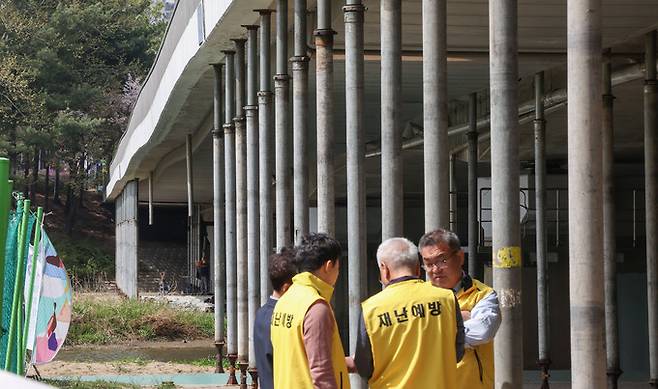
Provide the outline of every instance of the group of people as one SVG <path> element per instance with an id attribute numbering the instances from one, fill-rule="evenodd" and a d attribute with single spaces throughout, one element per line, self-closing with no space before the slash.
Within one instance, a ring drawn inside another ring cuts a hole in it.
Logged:
<path id="1" fill-rule="evenodd" d="M 345 356 L 331 304 L 331 299 L 341 266 L 341 247 L 337 240 L 325 234 L 312 234 L 304 237 L 298 246 L 284 249 L 270 257 L 269 271 L 274 292 L 266 304 L 258 310 L 254 328 L 254 345 L 260 382 L 263 389 L 315 388 L 338 389 L 351 388 L 348 373 L 356 373 L 368 380 L 369 388 L 494 388 L 493 340 L 501 319 L 497 295 L 492 288 L 469 276 L 463 271 L 464 255 L 458 237 L 451 231 L 438 229 L 422 235 L 417 245 L 404 238 L 390 238 L 381 243 L 377 251 L 376 258 L 383 290 L 362 302 L 354 355 Z M 428 281 L 421 277 L 421 267 L 426 271 Z"/>

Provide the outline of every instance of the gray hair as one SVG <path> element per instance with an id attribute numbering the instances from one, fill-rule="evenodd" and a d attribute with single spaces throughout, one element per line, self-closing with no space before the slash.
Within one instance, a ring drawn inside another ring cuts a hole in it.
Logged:
<path id="1" fill-rule="evenodd" d="M 395 237 L 386 240 L 379 245 L 376 255 L 377 261 L 380 266 L 383 262 L 392 269 L 409 268 L 413 269 L 419 262 L 419 254 L 418 249 L 415 244 L 405 238 Z"/>
<path id="2" fill-rule="evenodd" d="M 456 251 L 461 249 L 460 241 L 457 235 L 453 232 L 445 229 L 440 228 L 426 233 L 420 238 L 418 245 L 420 250 L 428 246 L 434 246 L 438 245 L 442 243 L 447 244 L 451 250 Z"/>

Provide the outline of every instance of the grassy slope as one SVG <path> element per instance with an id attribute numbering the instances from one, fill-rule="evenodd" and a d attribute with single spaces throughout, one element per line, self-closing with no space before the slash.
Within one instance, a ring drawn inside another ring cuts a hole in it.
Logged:
<path id="1" fill-rule="evenodd" d="M 199 339 L 212 337 L 214 332 L 213 315 L 209 313 L 188 310 L 176 309 L 159 302 L 131 300 L 116 298 L 99 298 L 95 295 L 83 295 L 74 301 L 73 321 L 67 339 L 67 344 L 71 345 L 82 344 L 106 344 L 136 341 L 194 339 Z"/>

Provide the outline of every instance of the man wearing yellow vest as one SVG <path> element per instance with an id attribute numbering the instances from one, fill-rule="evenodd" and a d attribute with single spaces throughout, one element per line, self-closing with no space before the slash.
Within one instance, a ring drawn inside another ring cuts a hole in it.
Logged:
<path id="1" fill-rule="evenodd" d="M 418 250 L 413 243 L 403 238 L 390 238 L 378 247 L 377 258 L 381 281 L 385 289 L 362 303 L 362 312 L 353 360 L 347 357 L 347 363 L 368 381 L 370 389 L 389 388 L 407 389 L 414 388 L 454 389 L 457 381 L 456 364 L 463 354 L 463 331 L 459 307 L 454 294 L 447 290 L 437 288 L 419 278 L 420 270 Z"/>
<path id="2" fill-rule="evenodd" d="M 457 364 L 457 389 L 489 389 L 494 387 L 494 365 L 493 340 L 501 321 L 501 317 L 497 295 L 492 288 L 477 280 L 472 278 L 463 272 L 464 255 L 457 235 L 450 231 L 442 229 L 437 229 L 422 236 L 419 242 L 419 247 L 423 262 L 423 267 L 427 271 L 430 280 L 434 286 L 452 290 L 457 296 L 464 321 L 465 339 L 465 352 L 462 360 Z"/>
<path id="3" fill-rule="evenodd" d="M 303 238 L 297 249 L 295 259 L 299 273 L 292 278 L 293 283 L 276 305 L 272 316 L 271 335 L 273 350 L 273 372 L 275 389 L 349 389 L 350 385 L 345 360 L 345 356 L 332 309 L 329 303 L 339 274 L 339 259 L 342 249 L 337 241 L 325 234 L 312 234 Z"/>

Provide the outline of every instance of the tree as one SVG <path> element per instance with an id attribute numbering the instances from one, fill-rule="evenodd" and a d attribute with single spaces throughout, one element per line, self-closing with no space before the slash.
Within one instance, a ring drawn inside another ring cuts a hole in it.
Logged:
<path id="1" fill-rule="evenodd" d="M 95 166 L 102 161 L 107 164 L 117 143 L 126 127 L 128 118 L 140 87 L 139 81 L 144 78 L 154 59 L 164 32 L 165 22 L 162 15 L 162 4 L 146 0 L 0 0 L 0 153 L 7 153 L 12 159 L 12 166 L 17 167 L 20 154 L 26 177 L 37 154 L 50 156 L 47 162 L 67 168 L 69 173 L 67 231 L 72 231 L 77 205 L 73 206 L 82 190 L 86 189 L 87 166 Z M 31 181 L 37 176 L 33 166 Z"/>

